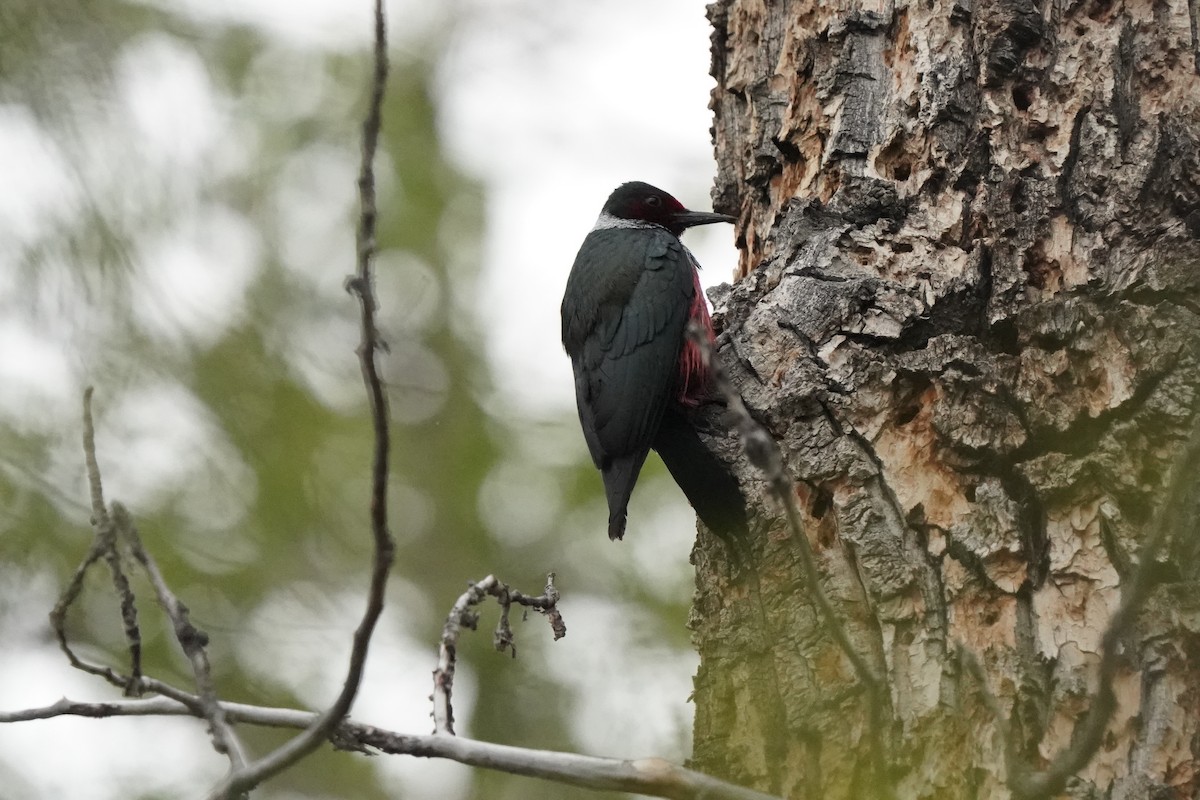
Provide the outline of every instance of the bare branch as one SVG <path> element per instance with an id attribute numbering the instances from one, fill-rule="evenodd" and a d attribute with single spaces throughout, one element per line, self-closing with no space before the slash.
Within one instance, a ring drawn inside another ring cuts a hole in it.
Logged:
<path id="1" fill-rule="evenodd" d="M 83 399 L 83 444 L 85 456 L 85 462 L 92 506 L 93 524 L 99 525 L 101 521 L 107 519 L 107 509 L 104 501 L 102 483 L 95 445 L 95 432 L 91 404 L 94 388 L 89 386 L 85 388 Z"/>
<path id="2" fill-rule="evenodd" d="M 138 624 L 136 602 L 132 588 L 124 571 L 118 546 L 116 527 L 104 503 L 101 476 L 95 447 L 94 424 L 91 407 L 92 387 L 87 387 L 84 394 L 83 443 L 93 511 L 92 522 L 95 533 L 94 545 L 100 552 L 109 568 L 114 587 L 120 602 L 122 619 L 130 654 L 131 673 L 125 688 L 126 695 L 135 695 L 140 692 L 139 681 L 141 677 L 141 638 Z"/>
<path id="3" fill-rule="evenodd" d="M 810 543 L 803 529 L 803 525 L 793 492 L 793 483 L 787 473 L 777 444 L 767 431 L 753 418 L 737 390 L 714 355 L 712 343 L 703 327 L 691 322 L 685 334 L 697 347 L 717 389 L 738 422 L 738 432 L 748 460 L 764 474 L 773 493 L 784 510 L 794 545 L 812 597 L 833 640 L 850 662 L 858 680 L 865 689 L 870 717 L 868 735 L 880 787 L 889 786 L 884 777 L 883 731 L 886 694 L 883 682 L 850 640 L 840 616 L 824 592 Z"/>
<path id="4" fill-rule="evenodd" d="M 113 685 L 124 689 L 130 685 L 130 680 L 109 668 L 87 662 L 79 658 L 71 647 L 65 631 L 66 616 L 70 606 L 74 603 L 82 589 L 87 570 L 102 557 L 102 550 L 94 544 L 87 555 L 77 568 L 50 614 L 49 619 L 60 648 L 72 667 L 91 674 L 100 676 Z"/>
<path id="5" fill-rule="evenodd" d="M 751 790 L 654 758 L 626 760 L 506 746 L 443 734 L 407 735 L 344 720 L 329 733 L 332 740 L 345 749 L 363 750 L 370 748 L 389 754 L 431 758 L 442 758 L 485 769 L 538 778 L 591 790 L 619 791 L 680 800 L 773 800 L 772 796 Z M 65 698 L 47 707 L 0 714 L 0 724 L 66 716 L 101 718 L 121 716 L 201 716 L 198 697 L 190 707 L 165 698 L 103 703 L 73 702 Z M 269 727 L 310 729 L 318 715 L 309 712 L 233 703 L 220 703 L 228 720 Z"/>
<path id="6" fill-rule="evenodd" d="M 387 733 L 364 726 L 350 726 L 358 741 L 387 753 L 446 758 L 467 765 L 549 780 L 591 790 L 618 791 L 682 800 L 768 800 L 771 796 L 675 765 L 659 758 L 624 760 L 506 746 L 446 735 L 414 736 Z"/>
<path id="7" fill-rule="evenodd" d="M 105 718 L 123 716 L 195 716 L 193 710 L 177 700 L 166 697 L 108 702 L 84 702 L 72 701 L 64 697 L 50 705 L 10 712 L 0 712 L 0 724 L 8 724 L 28 721 L 49 719 L 65 716 L 75 716 L 93 718 Z"/>
<path id="8" fill-rule="evenodd" d="M 1194 430 L 1172 468 L 1166 494 L 1157 508 L 1148 526 L 1149 534 L 1142 546 L 1137 566 L 1127 587 L 1123 590 L 1120 604 L 1110 620 L 1101 641 L 1097 688 L 1092 697 L 1088 711 L 1077 724 L 1070 744 L 1051 759 L 1049 766 L 1040 772 L 1011 771 L 1008 784 L 1016 797 L 1027 800 L 1052 797 L 1061 793 L 1069 779 L 1089 762 L 1099 748 L 1116 705 L 1113 683 L 1116 676 L 1120 642 L 1131 634 L 1138 611 L 1154 585 L 1154 564 L 1165 543 L 1196 524 L 1184 513 L 1200 472 L 1200 424 Z"/>
<path id="9" fill-rule="evenodd" d="M 208 661 L 203 649 L 208 637 L 189 623 L 187 610 L 170 591 L 156 564 L 145 552 L 129 512 L 120 503 L 114 502 L 111 514 L 104 501 L 101 475 L 95 448 L 94 423 L 91 409 L 92 387 L 87 387 L 83 400 L 83 444 L 92 505 L 92 521 L 96 536 L 89 553 L 76 571 L 50 616 L 60 646 L 73 666 L 100 676 L 123 689 L 128 696 L 163 689 L 165 685 L 142 676 L 140 662 L 140 639 L 135 598 L 121 562 L 120 544 L 127 543 L 133 556 L 144 566 L 164 609 L 172 621 L 179 643 L 192 662 L 200 695 L 200 707 L 209 722 L 215 749 L 222 754 L 227 754 L 235 768 L 245 763 L 240 743 L 224 719 L 213 688 Z M 75 656 L 65 634 L 65 620 L 68 609 L 78 597 L 87 569 L 102 557 L 108 563 L 121 604 L 123 621 L 131 652 L 132 675 L 121 675 L 110 668 L 84 662 Z"/>
<path id="10" fill-rule="evenodd" d="M 77 568 L 49 616 L 58 644 L 73 667 L 104 678 L 108 682 L 123 689 L 127 697 L 141 693 L 141 640 L 135 598 L 121 562 L 115 527 L 104 502 L 101 476 L 95 449 L 94 423 L 91 409 L 92 387 L 86 387 L 83 398 L 83 445 L 92 506 L 93 543 L 88 553 Z M 122 619 L 130 653 L 131 674 L 124 677 L 110 668 L 84 661 L 75 654 L 69 643 L 65 630 L 67 613 L 80 594 L 87 571 L 100 559 L 104 559 L 108 566 L 121 606 Z"/>
<path id="11" fill-rule="evenodd" d="M 371 638 L 383 609 L 386 585 L 394 556 L 394 541 L 388 528 L 387 491 L 389 468 L 390 434 L 386 395 L 378 370 L 376 355 L 381 345 L 375 323 L 376 302 L 373 289 L 372 264 L 376 246 L 376 207 L 374 162 L 382 120 L 382 106 L 388 69 L 386 25 L 383 0 L 376 0 L 374 7 L 374 36 L 373 63 L 368 110 L 364 124 L 359 178 L 360 214 L 357 242 L 357 271 L 348 287 L 359 296 L 361 315 L 361 341 L 357 352 L 370 403 L 374 434 L 374 446 L 370 518 L 374 549 L 372 571 L 366 609 L 354 636 L 346 678 L 341 691 L 334 703 L 297 736 L 265 757 L 232 772 L 209 796 L 216 798 L 230 798 L 250 789 L 304 757 L 320 746 L 350 711 L 360 686 Z"/>
<path id="12" fill-rule="evenodd" d="M 229 758 L 232 769 L 238 769 L 246 763 L 246 756 L 242 744 L 226 719 L 217 697 L 211 674 L 211 667 L 205 648 L 209 641 L 206 633 L 193 625 L 190 620 L 189 610 L 171 590 L 154 559 L 144 548 L 135 524 L 128 510 L 121 503 L 113 501 L 112 516 L 117 531 L 129 545 L 131 553 L 144 569 L 156 593 L 158 601 L 171 621 L 176 638 L 191 663 L 203 715 L 208 722 L 215 750 Z"/>
<path id="13" fill-rule="evenodd" d="M 492 574 L 481 581 L 470 585 L 467 591 L 462 594 L 453 605 L 444 625 L 440 643 L 438 664 L 434 671 L 433 709 L 434 733 L 455 734 L 451 697 L 457 660 L 457 643 L 462 628 L 477 629 L 478 615 L 469 609 L 482 602 L 490 585 L 498 581 Z"/>
<path id="14" fill-rule="evenodd" d="M 451 698 L 457 659 L 458 640 L 463 628 L 476 629 L 479 617 L 471 608 L 481 603 L 490 595 L 496 598 L 502 607 L 501 616 L 494 638 L 496 649 L 502 652 L 510 648 L 514 658 L 516 654 L 514 639 L 509 622 L 509 612 L 512 604 L 530 607 L 547 616 L 556 641 L 566 635 L 566 626 L 557 608 L 560 595 L 554 583 L 555 575 L 550 572 L 543 596 L 533 597 L 512 589 L 492 575 L 472 584 L 456 601 L 448 615 L 443 630 L 440 644 L 438 665 L 434 671 L 433 712 L 435 734 L 455 734 Z"/>

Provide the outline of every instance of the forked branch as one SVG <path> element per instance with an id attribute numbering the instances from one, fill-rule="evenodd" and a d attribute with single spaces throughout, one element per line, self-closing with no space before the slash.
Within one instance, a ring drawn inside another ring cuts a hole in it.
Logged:
<path id="1" fill-rule="evenodd" d="M 502 652 L 508 649 L 516 656 L 515 642 L 509 622 L 510 608 L 514 603 L 529 608 L 533 608 L 547 617 L 556 641 L 566 635 L 566 626 L 557 608 L 559 593 L 555 585 L 555 574 L 550 572 L 543 595 L 537 597 L 526 595 L 503 584 L 493 574 L 471 585 L 456 601 L 447 617 L 440 641 L 438 666 L 434 671 L 433 714 L 435 733 L 454 734 L 454 719 L 451 698 L 457 659 L 458 640 L 463 627 L 475 630 L 478 622 L 478 614 L 472 610 L 489 596 L 495 597 L 501 605 L 501 614 L 494 638 L 496 649 Z"/>

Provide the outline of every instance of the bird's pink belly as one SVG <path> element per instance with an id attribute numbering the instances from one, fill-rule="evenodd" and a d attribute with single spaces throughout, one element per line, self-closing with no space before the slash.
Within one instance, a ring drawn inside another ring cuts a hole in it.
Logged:
<path id="1" fill-rule="evenodd" d="M 685 338 L 679 361 L 679 370 L 676 401 L 683 405 L 689 407 L 700 405 L 706 397 L 708 392 L 709 373 L 699 348 L 690 338 Z M 701 286 L 698 273 L 693 271 L 695 289 L 689 315 L 689 323 L 698 323 L 703 329 L 710 344 L 715 341 L 714 329 Z"/>

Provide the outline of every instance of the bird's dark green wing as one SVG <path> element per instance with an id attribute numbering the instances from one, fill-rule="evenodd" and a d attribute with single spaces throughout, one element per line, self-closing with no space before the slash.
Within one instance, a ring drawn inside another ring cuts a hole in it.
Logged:
<path id="1" fill-rule="evenodd" d="M 591 232 L 572 269 L 563 302 L 563 341 L 574 367 L 579 414 L 592 457 L 602 470 L 610 459 L 639 454 L 642 459 L 656 436 L 658 425 L 676 381 L 688 310 L 694 293 L 691 262 L 679 240 L 664 229 L 651 227 L 639 229 L 604 229 Z"/>

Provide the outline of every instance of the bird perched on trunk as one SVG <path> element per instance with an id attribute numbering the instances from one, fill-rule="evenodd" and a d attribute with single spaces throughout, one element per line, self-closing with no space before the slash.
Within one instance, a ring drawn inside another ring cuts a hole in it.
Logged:
<path id="1" fill-rule="evenodd" d="M 628 502 L 649 449 L 654 447 L 706 526 L 727 537 L 745 530 L 744 501 L 736 480 L 696 434 L 689 412 L 708 399 L 709 377 L 698 347 L 684 333 L 692 320 L 713 336 L 713 327 L 699 281 L 697 262 L 678 237 L 689 227 L 734 220 L 723 214 L 690 211 L 671 195 L 644 182 L 627 182 L 609 196 L 594 227 L 583 242 L 569 276 L 562 305 L 562 343 L 572 362 L 579 418 L 592 459 L 602 474 L 609 506 L 609 539 L 621 539 L 625 531 Z"/>

